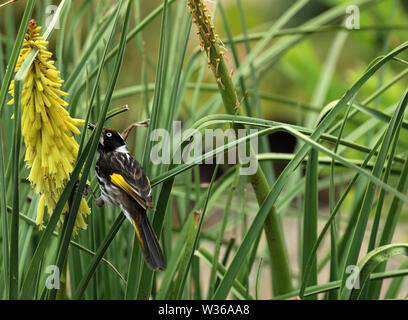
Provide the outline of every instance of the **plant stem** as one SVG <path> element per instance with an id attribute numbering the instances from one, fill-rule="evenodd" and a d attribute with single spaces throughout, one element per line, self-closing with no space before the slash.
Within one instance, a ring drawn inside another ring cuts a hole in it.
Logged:
<path id="1" fill-rule="evenodd" d="M 206 5 L 200 0 L 189 0 L 190 11 L 193 17 L 193 22 L 198 26 L 198 33 L 203 50 L 207 53 L 209 66 L 213 71 L 226 111 L 230 114 L 235 115 L 240 104 L 231 77 L 224 60 L 224 52 L 214 31 L 214 27 L 211 23 L 211 16 L 207 14 Z M 272 263 L 273 276 L 276 281 L 276 290 L 275 294 L 282 294 L 293 290 L 288 259 L 283 236 L 278 215 L 273 205 L 264 222 L 264 228 L 267 240 Z M 270 189 L 262 169 L 258 164 L 257 171 L 250 178 L 259 206 L 261 206 L 264 200 L 269 193 Z M 242 126 L 235 124 L 233 126 L 236 131 L 244 126 Z"/>

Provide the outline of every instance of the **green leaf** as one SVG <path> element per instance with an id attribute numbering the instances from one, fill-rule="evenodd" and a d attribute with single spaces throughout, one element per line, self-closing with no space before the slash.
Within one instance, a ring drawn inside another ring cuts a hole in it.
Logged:
<path id="1" fill-rule="evenodd" d="M 341 299 L 359 299 L 369 279 L 370 275 L 375 268 L 381 263 L 387 260 L 392 256 L 401 254 L 408 255 L 408 244 L 393 244 L 379 247 L 372 251 L 368 254 L 358 263 L 357 268 L 353 269 L 352 273 L 347 276 L 347 280 L 348 278 L 350 283 L 343 286 L 341 292 Z M 353 288 L 356 283 L 353 279 L 358 279 L 359 284 L 359 288 Z"/>
<path id="2" fill-rule="evenodd" d="M 361 209 L 350 245 L 347 251 L 347 258 L 343 267 L 342 288 L 345 284 L 347 275 L 344 272 L 348 265 L 354 265 L 357 261 L 360 251 L 367 223 L 373 204 L 374 197 L 376 192 L 377 185 L 371 180 L 366 189 L 366 191 Z M 398 106 L 397 110 L 394 114 L 385 134 L 377 161 L 372 173 L 371 177 L 378 179 L 382 172 L 392 140 L 398 140 L 400 127 L 399 123 L 402 121 L 408 101 L 408 91 L 406 91 Z"/>
<path id="3" fill-rule="evenodd" d="M 12 156 L 13 166 L 12 164 L 13 172 L 13 208 L 11 225 L 10 248 L 9 286 L 9 299 L 14 300 L 18 298 L 18 293 L 19 281 L 18 277 L 19 271 L 19 250 L 18 252 L 19 244 L 19 192 L 20 178 L 19 157 L 21 145 L 21 108 L 20 104 L 21 98 L 21 94 L 24 78 L 23 80 L 17 79 L 18 73 L 14 83 L 14 111 L 16 116 L 14 128 L 13 151 Z"/>
<path id="4" fill-rule="evenodd" d="M 405 43 L 396 48 L 370 68 L 353 86 L 319 124 L 314 132 L 309 139 L 309 143 L 300 148 L 293 160 L 288 164 L 274 184 L 269 194 L 262 205 L 247 234 L 237 252 L 226 274 L 213 298 L 214 299 L 225 299 L 235 277 L 239 271 L 240 263 L 252 244 L 260 230 L 269 210 L 273 206 L 281 191 L 289 175 L 293 169 L 297 167 L 309 150 L 314 141 L 318 139 L 324 131 L 341 111 L 344 107 L 359 90 L 366 81 L 371 78 L 373 74 L 395 56 L 408 48 L 408 42 Z M 291 129 L 287 131 L 293 131 Z"/>
<path id="5" fill-rule="evenodd" d="M 2 130 L 0 130 L 0 176 L 1 196 L 0 201 L 1 199 L 1 205 L 0 209 L 2 225 L 3 258 L 3 266 L 4 286 L 7 292 L 9 292 L 9 247 L 8 234 L 7 207 L 6 190 L 5 177 L 4 166 L 3 147 L 2 140 L 3 142 L 2 134 Z"/>
<path id="6" fill-rule="evenodd" d="M 108 233 L 96 252 L 90 263 L 87 268 L 76 290 L 73 295 L 73 299 L 78 300 L 82 297 L 89 282 L 91 278 L 95 273 L 96 269 L 103 257 L 106 251 L 119 230 L 120 227 L 125 219 L 125 217 L 123 214 L 119 214 Z"/>
<path id="7" fill-rule="evenodd" d="M 339 289 L 341 284 L 341 280 L 335 281 L 306 288 L 305 296 L 313 295 Z M 373 273 L 369 275 L 369 281 L 376 281 L 384 279 L 398 277 L 402 277 L 408 275 L 408 269 L 396 270 L 378 273 Z M 298 298 L 299 294 L 299 290 L 295 290 L 291 292 L 283 295 L 274 297 L 272 300 L 278 300 Z"/>
<path id="8" fill-rule="evenodd" d="M 64 87 L 66 91 L 69 91 L 82 74 L 84 74 L 85 65 L 92 55 L 98 48 L 98 44 L 102 44 L 102 40 L 109 27 L 113 23 L 117 20 L 117 8 L 114 10 L 112 10 L 104 22 L 97 31 L 92 40 L 92 43 L 89 44 L 86 49 L 82 51 L 82 54 L 78 62 L 65 82 Z"/>
<path id="9" fill-rule="evenodd" d="M 197 246 L 200 234 L 201 228 L 207 208 L 209 199 L 211 195 L 213 186 L 218 169 L 219 164 L 217 164 L 213 173 L 210 184 L 208 190 L 206 199 L 202 210 L 195 212 L 191 224 L 187 237 L 187 239 L 181 260 L 178 269 L 178 273 L 176 278 L 173 284 L 170 295 L 170 299 L 181 299 L 182 292 L 187 276 L 188 271 L 190 267 L 194 252 Z"/>
<path id="10" fill-rule="evenodd" d="M 128 1 L 119 46 L 112 77 L 109 84 L 107 93 L 98 122 L 94 130 L 95 134 L 93 138 L 90 154 L 94 155 L 98 146 L 100 137 L 113 91 L 116 84 L 123 59 L 126 42 L 126 36 L 129 24 L 132 1 Z M 78 188 L 78 192 L 74 198 L 74 207 L 71 209 L 66 233 L 63 235 L 61 247 L 57 257 L 59 265 L 62 264 L 65 259 L 67 249 L 71 238 L 76 216 L 80 204 L 81 196 L 77 194 L 81 193 L 85 186 L 88 173 L 93 162 L 93 157 L 89 156 L 86 162 Z M 116 222 L 112 227 L 102 245 L 98 250 L 92 262 L 80 283 L 75 295 L 76 299 L 80 299 L 90 279 L 103 255 L 119 228 L 124 218 L 122 216 L 117 218 Z M 118 20 L 118 15 L 117 14 L 115 17 L 115 26 Z M 118 13 L 123 2 L 122 0 L 118 7 Z M 111 41 L 113 38 L 113 29 L 112 31 L 110 39 Z"/>
<path id="11" fill-rule="evenodd" d="M 302 273 L 302 277 L 303 279 L 309 262 L 311 264 L 310 271 L 310 275 L 307 284 L 309 286 L 317 284 L 317 258 L 316 254 L 313 254 L 312 249 L 317 237 L 317 226 L 318 204 L 318 152 L 315 150 L 311 150 L 309 154 L 309 160 L 306 169 L 305 195 L 304 204 L 303 227 L 302 235 L 303 233 L 302 250 L 303 254 Z"/>
<path id="12" fill-rule="evenodd" d="M 224 275 L 226 272 L 226 268 L 219 262 L 217 261 L 214 265 L 214 257 L 204 248 L 199 248 L 199 249 L 195 251 L 195 255 L 204 260 L 209 266 L 214 267 L 215 264 L 216 271 L 218 276 L 222 279 Z M 240 282 L 238 280 L 234 280 L 234 285 L 233 283 L 232 289 L 233 293 L 240 299 L 245 300 L 249 299 L 250 300 L 254 300 L 254 297 L 250 296 L 248 296 L 246 287 Z"/>
<path id="13" fill-rule="evenodd" d="M 19 30 L 13 46 L 7 69 L 3 79 L 0 91 L 0 114 L 4 113 L 3 112 L 3 107 L 6 99 L 7 91 L 11 82 L 13 73 L 19 56 L 20 49 L 22 45 L 25 35 L 30 17 L 35 4 L 35 0 L 29 0 L 24 11 L 24 14 L 20 24 Z"/>
<path id="14" fill-rule="evenodd" d="M 401 276 L 402 277 L 396 277 L 392 280 L 384 297 L 384 299 L 394 299 L 398 298 L 398 294 L 400 293 L 405 277 Z M 403 270 L 408 268 L 408 259 L 405 259 L 401 264 L 399 270 Z"/>

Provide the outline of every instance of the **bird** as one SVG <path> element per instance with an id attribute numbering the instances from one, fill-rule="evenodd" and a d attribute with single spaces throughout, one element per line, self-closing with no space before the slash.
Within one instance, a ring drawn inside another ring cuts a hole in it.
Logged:
<path id="1" fill-rule="evenodd" d="M 93 192 L 92 189 L 88 184 L 85 193 L 90 192 L 93 199 L 98 207 L 105 205 L 119 207 L 133 226 L 143 254 L 144 259 L 149 267 L 154 270 L 165 270 L 166 266 L 165 258 L 157 237 L 150 223 L 146 213 L 147 209 L 154 209 L 154 204 L 152 198 L 152 192 L 150 182 L 142 167 L 129 151 L 123 136 L 119 132 L 107 127 L 103 127 L 102 134 L 97 149 L 99 156 L 96 162 L 95 170 L 101 194 L 98 199 Z M 88 128 L 93 129 L 94 125 L 88 125 Z"/>

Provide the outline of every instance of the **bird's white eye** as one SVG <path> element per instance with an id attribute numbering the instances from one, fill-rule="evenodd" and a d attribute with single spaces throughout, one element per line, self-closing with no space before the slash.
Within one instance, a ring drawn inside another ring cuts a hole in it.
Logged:
<path id="1" fill-rule="evenodd" d="M 109 132 L 105 135 L 108 137 L 112 137 L 112 133 Z"/>

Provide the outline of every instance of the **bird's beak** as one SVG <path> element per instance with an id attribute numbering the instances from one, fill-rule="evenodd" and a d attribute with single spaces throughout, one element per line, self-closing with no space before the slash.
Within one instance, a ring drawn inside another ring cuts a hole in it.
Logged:
<path id="1" fill-rule="evenodd" d="M 94 124 L 90 123 L 88 123 L 87 128 L 90 130 L 94 130 L 96 126 Z M 112 130 L 111 128 L 104 126 L 103 125 L 103 130 Z"/>
<path id="2" fill-rule="evenodd" d="M 88 123 L 87 127 L 89 130 L 93 130 L 95 129 L 95 125 L 90 123 Z M 103 139 L 103 133 L 100 138 L 100 142 L 99 140 L 100 144 L 104 145 L 103 144 L 104 142 Z"/>

